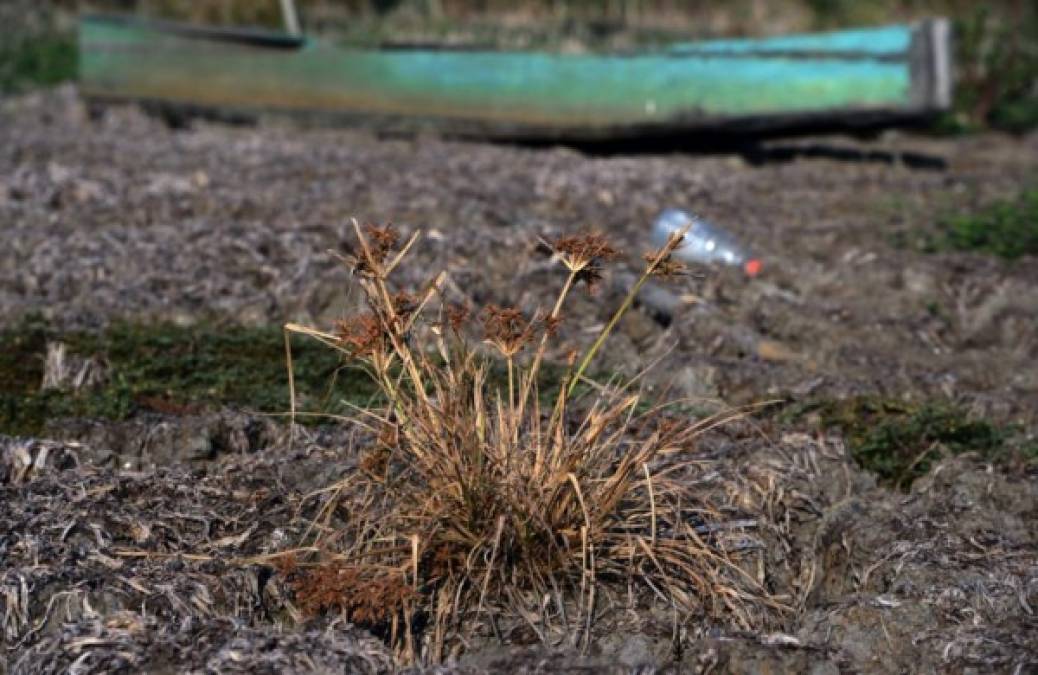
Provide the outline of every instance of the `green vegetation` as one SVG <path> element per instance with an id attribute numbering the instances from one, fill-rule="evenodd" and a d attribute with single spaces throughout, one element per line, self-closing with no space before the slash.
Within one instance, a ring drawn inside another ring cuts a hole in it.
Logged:
<path id="1" fill-rule="evenodd" d="M 77 48 L 74 38 L 64 35 L 52 34 L 25 40 L 0 41 L 0 93 L 17 92 L 39 86 L 49 86 L 75 78 L 77 59 Z"/>
<path id="2" fill-rule="evenodd" d="M 953 19 L 956 51 L 955 60 L 958 73 L 953 111 L 938 121 L 937 131 L 960 132 L 990 127 L 1012 132 L 1023 132 L 1038 125 L 1038 7 L 1033 3 L 978 3 L 954 14 Z"/>
<path id="3" fill-rule="evenodd" d="M 1030 255 L 1038 255 L 1038 177 L 1030 176 L 1023 179 L 1023 188 L 1015 195 L 989 203 L 985 207 L 966 210 L 961 197 L 948 193 L 938 200 L 936 215 L 930 215 L 927 210 L 898 196 L 892 196 L 875 203 L 877 218 L 905 223 L 916 223 L 923 219 L 934 219 L 934 223 L 929 229 L 915 226 L 899 228 L 890 232 L 887 239 L 891 246 L 928 253 L 952 251 L 973 251 L 997 256 L 1010 260 Z"/>
<path id="4" fill-rule="evenodd" d="M 177 413 L 230 404 L 264 412 L 288 412 L 289 400 L 283 336 L 280 327 L 251 328 L 181 327 L 165 324 L 117 324 L 100 334 L 78 333 L 58 335 L 39 320 L 28 320 L 17 326 L 0 332 L 0 433 L 28 435 L 38 433 L 49 419 L 77 416 L 122 420 L 137 411 L 148 410 Z M 297 339 L 293 341 L 293 363 L 300 410 L 334 413 L 344 412 L 343 400 L 359 405 L 369 404 L 376 389 L 367 376 L 352 369 L 343 369 L 337 356 L 311 341 Z M 99 385 L 78 392 L 40 389 L 44 373 L 47 341 L 61 339 L 72 355 L 98 356 L 108 363 L 110 376 Z"/>
<path id="5" fill-rule="evenodd" d="M 938 250 L 969 250 L 985 252 L 1011 259 L 1027 255 L 1038 255 L 1038 185 L 1022 192 L 1015 198 L 998 202 L 975 214 L 962 214 L 945 217 L 939 222 L 939 235 L 931 242 L 931 248 Z"/>
<path id="6" fill-rule="evenodd" d="M 994 461 L 1011 458 L 1014 429 L 977 418 L 959 406 L 945 401 L 931 401 L 912 403 L 876 396 L 861 396 L 840 400 L 811 401 L 794 406 L 783 413 L 780 419 L 786 422 L 807 418 L 826 431 L 838 431 L 843 434 L 853 457 L 863 468 L 876 474 L 884 484 L 906 490 L 915 479 L 925 474 L 937 460 L 949 453 L 975 452 L 985 459 Z M 1032 459 L 1038 456 L 1034 447 L 1016 448 L 1019 456 Z"/>
<path id="7" fill-rule="evenodd" d="M 49 86 L 75 78 L 77 65 L 77 47 L 71 21 L 62 21 L 62 16 L 46 3 L 34 3 L 8 0 L 0 5 L 0 23 L 3 27 L 0 39 L 0 94 L 16 93 L 40 86 Z"/>

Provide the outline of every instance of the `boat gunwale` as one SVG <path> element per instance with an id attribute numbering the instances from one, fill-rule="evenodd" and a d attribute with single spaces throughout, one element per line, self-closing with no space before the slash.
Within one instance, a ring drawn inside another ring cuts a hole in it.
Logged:
<path id="1" fill-rule="evenodd" d="M 705 47 L 712 42 L 726 41 L 730 38 L 707 38 L 692 41 L 684 40 L 667 45 L 644 48 L 581 51 L 573 53 L 543 49 L 498 48 L 484 44 L 451 44 L 431 42 L 389 43 L 369 46 L 322 42 L 332 48 L 344 52 L 422 52 L 567 56 L 613 58 L 634 58 L 646 56 L 679 59 L 740 59 L 779 58 L 813 60 L 823 59 L 899 63 L 908 61 L 912 47 L 894 52 L 873 52 L 857 49 L 803 49 L 762 47 L 744 52 L 732 50 L 715 51 Z M 105 23 L 168 34 L 183 38 L 242 44 L 259 47 L 295 50 L 311 43 L 311 38 L 265 29 L 240 26 L 207 26 L 178 21 L 111 13 L 89 13 L 81 16 L 81 21 Z M 878 30 L 900 27 L 910 29 L 913 42 L 926 21 L 873 27 Z M 737 38 L 751 42 L 756 38 Z M 844 31 L 832 31 L 827 34 L 838 34 Z M 802 35 L 819 35 L 814 32 Z"/>

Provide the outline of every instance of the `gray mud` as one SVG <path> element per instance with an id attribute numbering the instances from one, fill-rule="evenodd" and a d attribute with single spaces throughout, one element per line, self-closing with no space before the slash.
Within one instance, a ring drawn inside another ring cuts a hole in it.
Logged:
<path id="1" fill-rule="evenodd" d="M 666 320 L 648 303 L 629 316 L 605 355 L 609 369 L 632 373 L 657 361 L 650 383 L 675 395 L 742 403 L 777 397 L 840 397 L 864 393 L 921 399 L 941 396 L 1033 434 L 1038 408 L 1038 268 L 1027 258 L 1012 264 L 969 253 L 924 254 L 895 240 L 931 227 L 941 210 L 975 209 L 1038 177 L 1038 136 L 923 139 L 891 134 L 869 143 L 841 138 L 813 140 L 836 147 L 932 155 L 945 169 L 816 155 L 757 165 L 738 155 L 586 156 L 571 150 L 504 147 L 426 138 L 386 140 L 356 131 L 303 131 L 275 124 L 242 129 L 202 123 L 177 132 L 129 107 L 91 118 L 70 89 L 0 102 L 0 322 L 39 313 L 60 330 L 103 328 L 115 320 L 273 324 L 291 320 L 325 327 L 357 301 L 347 293 L 348 276 L 328 250 L 346 247 L 350 216 L 427 232 L 404 279 L 417 286 L 431 269 L 449 269 L 455 294 L 478 305 L 493 301 L 535 308 L 561 281 L 537 247 L 537 239 L 592 225 L 611 234 L 629 254 L 613 278 L 635 271 L 651 219 L 663 205 L 689 206 L 735 230 L 761 254 L 766 269 L 758 280 L 709 269 L 679 288 Z M 294 608 L 289 587 L 263 556 L 296 545 L 321 502 L 312 493 L 352 471 L 361 437 L 341 427 L 295 428 L 235 410 L 150 414 L 119 420 L 50 420 L 44 440 L 0 436 L 0 673 L 119 672 L 383 672 L 393 667 L 393 655 L 378 638 L 331 617 L 306 618 Z M 751 527 L 762 548 L 758 574 L 793 610 L 768 619 L 767 630 L 732 632 L 703 619 L 673 627 L 657 610 L 639 608 L 623 621 L 604 617 L 585 654 L 565 643 L 543 648 L 517 630 L 503 644 L 485 640 L 435 672 L 1030 672 L 1038 667 L 1038 485 L 1033 468 L 993 465 L 970 453 L 945 459 L 903 493 L 886 489 L 852 460 L 842 438 L 745 420 L 709 432 L 698 450 L 714 472 L 742 488 L 728 498 L 759 515 Z M 620 282 L 575 302 L 558 353 L 586 338 L 578 328 L 606 320 Z"/>

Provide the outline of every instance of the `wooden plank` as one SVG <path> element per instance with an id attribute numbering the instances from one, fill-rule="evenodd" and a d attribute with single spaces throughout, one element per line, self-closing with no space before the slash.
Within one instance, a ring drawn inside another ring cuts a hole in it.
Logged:
<path id="1" fill-rule="evenodd" d="M 374 120 L 383 126 L 407 119 L 456 132 L 606 137 L 657 129 L 695 129 L 727 124 L 757 124 L 822 115 L 893 115 L 924 114 L 946 106 L 949 96 L 937 82 L 940 70 L 934 63 L 934 30 L 927 24 L 753 40 L 724 40 L 673 45 L 663 50 L 614 54 L 574 54 L 478 50 L 398 49 L 353 49 L 275 34 L 205 29 L 112 17 L 85 17 L 81 22 L 81 77 L 83 93 L 95 98 L 135 99 L 231 110 L 283 110 Z"/>
<path id="2" fill-rule="evenodd" d="M 285 26 L 285 31 L 292 36 L 297 36 L 301 35 L 301 31 L 294 0 L 280 0 L 281 10 Z"/>

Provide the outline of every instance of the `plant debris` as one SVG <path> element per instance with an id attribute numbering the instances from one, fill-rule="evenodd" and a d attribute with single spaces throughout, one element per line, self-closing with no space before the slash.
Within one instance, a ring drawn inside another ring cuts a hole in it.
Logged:
<path id="1" fill-rule="evenodd" d="M 415 576 L 410 538 L 388 544 L 405 563 L 362 578 L 385 586 L 361 602 L 301 604 L 294 583 L 350 547 L 340 539 L 360 495 L 349 487 L 403 478 L 398 453 L 407 431 L 397 418 L 344 425 L 302 415 L 386 406 L 362 372 L 340 368 L 344 354 L 298 336 L 292 340 L 298 424 L 290 425 L 282 322 L 326 327 L 369 310 L 337 254 L 355 240 L 348 217 L 399 224 L 381 264 L 390 265 L 418 228 L 428 235 L 393 272 L 392 314 L 371 324 L 400 327 L 425 316 L 406 337 L 413 346 L 480 337 L 482 307 L 512 307 L 534 324 L 532 338 L 514 355 L 513 383 L 518 382 L 548 336 L 540 369 L 553 372 L 527 401 L 550 417 L 556 395 L 581 365 L 584 352 L 640 278 L 646 227 L 661 204 L 693 203 L 731 224 L 776 262 L 753 281 L 697 266 L 673 279 L 648 279 L 570 394 L 570 404 L 637 377 L 636 418 L 656 400 L 683 399 L 669 414 L 682 422 L 707 420 L 720 406 L 784 398 L 845 401 L 864 396 L 949 401 L 995 431 L 1013 427 L 1033 445 L 1038 397 L 1035 266 L 968 251 L 921 252 L 891 244 L 890 232 L 915 232 L 947 207 L 966 214 L 1018 192 L 1038 166 L 1038 136 L 935 139 L 892 134 L 882 140 L 884 157 L 915 153 L 939 160 L 940 171 L 874 160 L 876 142 L 816 137 L 795 161 L 732 155 L 590 156 L 561 148 L 517 148 L 431 139 L 380 139 L 361 131 L 226 127 L 202 122 L 175 131 L 129 107 L 88 115 L 72 88 L 0 101 L 0 214 L 8 236 L 0 252 L 0 435 L 0 502 L 0 671 L 94 670 L 335 672 L 403 667 L 392 623 L 405 632 L 404 612 L 374 612 L 377 598 L 400 610 L 445 576 L 465 574 L 455 541 L 421 551 Z M 708 429 L 657 465 L 710 510 L 667 522 L 661 482 L 653 481 L 658 542 L 678 523 L 737 564 L 726 573 L 765 588 L 774 605 L 729 595 L 738 610 L 706 605 L 684 616 L 638 577 L 597 576 L 593 612 L 577 613 L 564 585 L 543 593 L 489 589 L 482 610 L 465 615 L 477 629 L 445 645 L 441 665 L 416 664 L 410 672 L 618 672 L 1026 671 L 1035 667 L 1038 550 L 1035 464 L 994 461 L 1005 448 L 927 454 L 928 469 L 892 491 L 855 460 L 852 432 L 749 417 Z M 558 313 L 539 303 L 560 287 L 560 261 L 532 254 L 539 241 L 552 242 L 591 222 L 624 254 L 602 266 L 598 296 L 572 292 Z M 430 270 L 448 269 L 440 299 L 419 312 Z M 508 406 L 506 363 L 487 373 L 486 389 Z M 468 566 L 476 573 L 505 564 L 486 545 Z M 436 615 L 416 612 L 411 634 L 428 637 Z M 622 447 L 668 429 L 633 425 Z M 47 366 L 47 344 L 66 344 L 64 367 Z M 651 513 L 630 526 L 651 538 Z M 325 551 L 297 550 L 319 534 Z M 438 353 L 415 349 L 415 357 L 443 364 Z M 498 498 L 487 490 L 473 504 Z"/>

